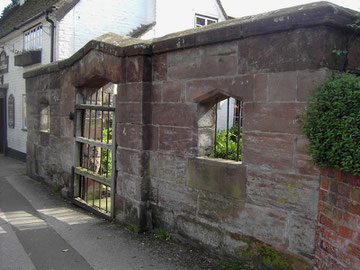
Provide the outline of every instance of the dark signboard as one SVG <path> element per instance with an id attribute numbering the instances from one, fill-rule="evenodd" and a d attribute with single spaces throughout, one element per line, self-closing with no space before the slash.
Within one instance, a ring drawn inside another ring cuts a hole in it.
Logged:
<path id="1" fill-rule="evenodd" d="M 6 55 L 5 51 L 2 51 L 0 54 L 0 74 L 3 74 L 8 72 L 9 57 Z"/>
<path id="2" fill-rule="evenodd" d="M 14 128 L 15 126 L 15 100 L 13 95 L 11 94 L 8 99 L 8 124 L 9 128 Z"/>

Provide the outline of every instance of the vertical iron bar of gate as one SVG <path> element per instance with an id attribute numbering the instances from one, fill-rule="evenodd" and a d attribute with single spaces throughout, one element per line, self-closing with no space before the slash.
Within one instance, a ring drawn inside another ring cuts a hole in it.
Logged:
<path id="1" fill-rule="evenodd" d="M 229 135 L 229 104 L 230 98 L 227 98 L 227 121 L 226 126 L 227 130 L 226 139 L 226 155 L 225 157 L 227 160 L 228 156 L 228 151 Z"/>
<path id="2" fill-rule="evenodd" d="M 240 142 L 240 120 L 241 122 L 240 116 L 242 108 L 242 101 L 236 101 L 236 105 L 238 105 L 238 110 L 239 114 L 238 112 L 237 131 L 237 156 L 236 161 L 239 161 L 239 154 L 240 150 L 239 152 Z"/>
<path id="3" fill-rule="evenodd" d="M 218 100 L 216 100 L 215 107 L 215 131 L 214 146 L 214 158 L 218 157 L 217 156 L 216 150 L 217 140 L 217 117 L 218 112 L 217 108 L 218 104 Z"/>
<path id="4" fill-rule="evenodd" d="M 114 134 L 116 135 L 116 96 L 114 93 L 113 98 L 113 106 L 115 109 L 113 112 L 112 125 L 112 163 L 111 182 L 111 218 L 115 218 L 115 200 L 116 182 L 116 153 L 115 155 L 116 149 L 116 136 L 114 136 Z"/>

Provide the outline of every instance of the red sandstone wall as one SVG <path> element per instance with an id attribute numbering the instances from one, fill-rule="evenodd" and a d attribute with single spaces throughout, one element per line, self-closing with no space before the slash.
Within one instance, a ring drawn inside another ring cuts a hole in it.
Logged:
<path id="1" fill-rule="evenodd" d="M 360 177 L 339 171 L 334 171 L 330 169 L 324 169 L 321 173 L 321 181 L 319 201 L 319 208 L 318 225 L 316 235 L 316 265 L 319 270 L 328 270 L 332 269 L 341 270 L 356 270 L 360 269 Z"/>

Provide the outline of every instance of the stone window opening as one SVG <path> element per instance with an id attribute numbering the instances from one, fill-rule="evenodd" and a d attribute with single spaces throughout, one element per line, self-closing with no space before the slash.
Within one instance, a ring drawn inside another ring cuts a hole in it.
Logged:
<path id="1" fill-rule="evenodd" d="M 198 123 L 199 131 L 199 154 L 203 156 L 207 156 L 211 158 L 228 160 L 232 160 L 240 163 L 242 159 L 242 138 L 243 116 L 243 100 L 226 96 L 216 97 L 215 101 L 204 103 L 200 103 L 200 115 Z"/>
<path id="2" fill-rule="evenodd" d="M 44 98 L 40 102 L 40 131 L 43 132 L 50 133 L 50 106 L 48 100 Z"/>

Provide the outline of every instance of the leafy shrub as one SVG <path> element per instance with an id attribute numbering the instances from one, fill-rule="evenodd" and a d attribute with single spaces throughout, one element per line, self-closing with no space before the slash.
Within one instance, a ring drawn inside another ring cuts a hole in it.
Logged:
<path id="1" fill-rule="evenodd" d="M 112 152 L 113 151 L 102 148 L 101 159 L 101 168 L 103 173 L 106 174 L 111 175 L 112 169 Z M 112 128 L 105 128 L 104 130 L 103 128 L 102 141 L 105 142 L 109 144 L 112 144 Z M 109 141 L 107 142 L 107 138 L 109 138 Z"/>
<path id="2" fill-rule="evenodd" d="M 323 167 L 329 167 L 346 171 L 356 175 L 360 175 L 360 77 L 347 73 L 342 74 L 335 74 L 316 87 L 316 90 L 310 99 L 307 109 L 300 117 L 300 125 L 302 130 L 311 143 L 308 147 L 313 162 Z"/>
<path id="3" fill-rule="evenodd" d="M 216 133 L 216 153 L 212 152 L 209 156 L 209 157 L 216 158 L 220 158 L 232 160 L 237 160 L 237 148 L 238 129 L 237 125 L 233 125 L 233 126 L 229 131 L 229 140 L 227 137 L 227 131 L 226 129 Z M 240 128 L 239 150 L 239 158 L 238 160 L 241 160 L 242 132 Z M 226 155 L 226 141 L 228 141 L 228 155 Z"/>

